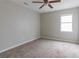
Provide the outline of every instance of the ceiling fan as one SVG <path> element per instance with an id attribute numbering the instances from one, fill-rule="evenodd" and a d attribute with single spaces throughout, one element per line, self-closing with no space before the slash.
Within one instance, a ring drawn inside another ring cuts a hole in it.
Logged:
<path id="1" fill-rule="evenodd" d="M 43 3 L 42 7 L 41 5 L 39 9 L 43 8 L 46 4 L 47 5 L 51 8 L 53 8 L 53 6 L 49 3 L 56 3 L 61 1 L 59 0 L 55 0 L 51 1 L 47 0 L 43 0 L 43 2 L 39 1 L 32 1 L 32 3 Z"/>

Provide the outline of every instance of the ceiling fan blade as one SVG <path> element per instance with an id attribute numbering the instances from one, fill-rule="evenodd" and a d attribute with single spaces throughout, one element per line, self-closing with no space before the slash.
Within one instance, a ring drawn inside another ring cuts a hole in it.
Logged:
<path id="1" fill-rule="evenodd" d="M 57 0 L 53 1 L 49 1 L 49 3 L 54 3 L 62 1 L 60 0 Z"/>
<path id="2" fill-rule="evenodd" d="M 52 5 L 48 4 L 49 7 L 52 8 L 53 8 Z"/>
<path id="3" fill-rule="evenodd" d="M 32 3 L 43 3 L 45 2 L 36 1 L 32 1 Z"/>
<path id="4" fill-rule="evenodd" d="M 40 8 L 44 7 L 45 4 L 44 4 L 38 9 L 42 9 Z"/>
<path id="5" fill-rule="evenodd" d="M 28 3 L 24 2 L 25 5 L 28 5 Z"/>

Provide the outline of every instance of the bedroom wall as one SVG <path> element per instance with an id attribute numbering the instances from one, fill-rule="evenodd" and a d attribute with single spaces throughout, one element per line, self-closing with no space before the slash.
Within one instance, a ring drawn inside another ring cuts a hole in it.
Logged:
<path id="1" fill-rule="evenodd" d="M 78 39 L 79 39 L 79 7 L 78 7 Z M 79 41 L 79 40 L 78 40 Z"/>
<path id="2" fill-rule="evenodd" d="M 38 39 L 40 36 L 40 14 L 27 8 L 14 3 L 15 2 L 13 2 L 6 0 L 0 0 L 0 52 L 2 52 L 12 48 L 20 45 L 24 43 L 29 42 L 33 40 Z"/>
<path id="3" fill-rule="evenodd" d="M 78 20 L 79 14 L 78 16 L 79 12 L 78 14 L 78 8 L 73 8 L 69 9 L 63 10 L 51 12 L 41 14 L 41 38 L 45 38 L 57 40 L 66 41 L 70 42 L 74 42 L 78 43 L 79 42 L 78 35 L 78 29 L 79 25 L 78 27 L 78 22 L 79 18 Z M 73 16 L 73 32 L 61 32 L 60 29 L 60 16 L 65 14 L 72 14 Z"/>

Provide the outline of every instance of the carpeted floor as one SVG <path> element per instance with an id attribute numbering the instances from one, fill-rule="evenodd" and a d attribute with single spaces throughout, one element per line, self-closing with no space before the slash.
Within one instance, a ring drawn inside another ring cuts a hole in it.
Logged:
<path id="1" fill-rule="evenodd" d="M 79 45 L 70 43 L 55 41 L 51 40 L 39 39 L 37 40 L 36 40 L 32 42 L 28 43 L 18 47 L 8 51 L 0 54 L 0 57 L 3 58 L 68 58 L 72 57 L 73 58 L 74 57 L 75 58 L 79 57 Z"/>

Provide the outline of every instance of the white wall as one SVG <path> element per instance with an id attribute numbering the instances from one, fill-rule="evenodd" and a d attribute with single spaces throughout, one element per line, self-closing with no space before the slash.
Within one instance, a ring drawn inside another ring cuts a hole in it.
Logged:
<path id="1" fill-rule="evenodd" d="M 78 39 L 79 39 L 79 7 L 78 7 Z M 79 41 L 79 40 L 78 40 Z"/>
<path id="2" fill-rule="evenodd" d="M 13 2 L 6 0 L 0 0 L 0 52 L 4 51 L 8 49 L 19 45 L 23 43 L 31 41 L 40 37 L 40 14 L 34 11 L 30 10 L 25 7 L 18 5 Z"/>
<path id="3" fill-rule="evenodd" d="M 52 12 L 41 14 L 41 37 L 43 38 L 47 38 L 52 39 L 65 41 L 74 42 L 78 42 L 79 41 L 78 36 L 78 20 L 79 20 L 78 18 L 79 14 L 78 16 L 79 12 L 78 14 L 78 8 L 74 8 L 70 9 L 64 10 Z M 73 32 L 61 32 L 60 29 L 60 16 L 65 14 L 72 14 L 73 16 Z"/>

